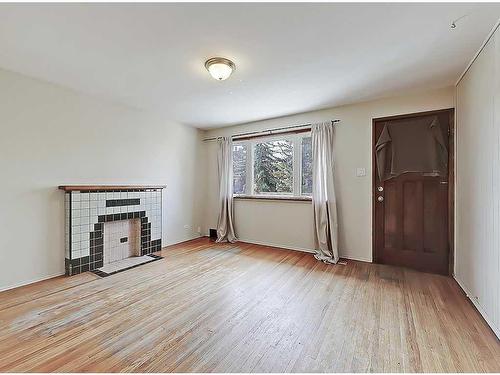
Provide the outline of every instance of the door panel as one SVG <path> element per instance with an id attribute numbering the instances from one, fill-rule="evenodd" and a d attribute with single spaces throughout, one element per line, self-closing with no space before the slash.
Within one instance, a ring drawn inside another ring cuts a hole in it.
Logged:
<path id="1" fill-rule="evenodd" d="M 397 216 L 396 212 L 397 208 L 397 202 L 396 185 L 390 181 L 385 184 L 385 207 L 387 208 L 387 212 L 384 216 L 384 243 L 387 248 L 398 248 L 398 239 Z"/>
<path id="2" fill-rule="evenodd" d="M 421 207 L 420 203 L 422 194 L 420 185 L 414 181 L 405 181 L 402 185 L 402 207 L 403 239 L 402 248 L 408 251 L 417 251 L 421 246 L 420 226 L 422 221 L 421 218 Z"/>
<path id="3" fill-rule="evenodd" d="M 408 267 L 427 272 L 447 274 L 449 270 L 448 215 L 449 194 L 447 176 L 435 177 L 423 175 L 419 173 L 405 173 L 397 177 L 384 181 L 380 181 L 375 169 L 373 176 L 374 208 L 374 258 L 376 262 Z M 433 114 L 438 116 L 444 134 L 448 134 L 452 110 L 444 110 L 431 113 L 416 114 L 407 116 L 398 116 L 397 119 L 414 117 Z M 386 119 L 374 120 L 374 146 L 385 124 L 392 119 Z M 374 161 L 375 155 L 373 147 Z"/>
<path id="4" fill-rule="evenodd" d="M 440 225 L 440 215 L 444 215 L 442 213 L 436 214 L 436 209 L 440 204 L 441 202 L 439 194 L 439 185 L 428 183 L 424 183 L 424 193 L 423 206 L 425 221 L 424 219 L 423 237 L 424 241 L 423 246 L 423 251 L 429 253 L 433 253 L 442 246 L 446 245 L 442 243 L 436 243 L 436 239 L 444 240 L 439 235 L 447 230 Z M 446 243 L 446 238 L 444 238 L 444 239 Z"/>

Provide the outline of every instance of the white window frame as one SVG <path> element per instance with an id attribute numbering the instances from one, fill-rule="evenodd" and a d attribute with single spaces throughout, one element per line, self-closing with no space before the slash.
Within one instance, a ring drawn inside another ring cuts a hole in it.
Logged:
<path id="1" fill-rule="evenodd" d="M 246 171 L 245 192 L 241 194 L 234 194 L 234 197 L 255 197 L 288 198 L 307 199 L 311 197 L 311 194 L 301 194 L 302 176 L 302 138 L 312 137 L 310 132 L 304 132 L 302 133 L 297 133 L 267 136 L 266 136 L 239 141 L 233 141 L 233 145 L 246 145 L 247 149 L 246 166 Z M 293 142 L 293 191 L 290 193 L 267 193 L 255 193 L 254 172 L 254 160 L 255 146 L 260 143 L 265 142 L 272 141 L 275 140 L 285 140 Z"/>

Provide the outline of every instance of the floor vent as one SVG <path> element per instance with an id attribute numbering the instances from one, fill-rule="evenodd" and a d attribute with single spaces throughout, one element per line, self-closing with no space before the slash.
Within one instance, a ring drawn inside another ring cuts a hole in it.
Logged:
<path id="1" fill-rule="evenodd" d="M 211 240 L 216 240 L 217 238 L 217 233 L 216 229 L 209 229 L 209 236 Z"/>

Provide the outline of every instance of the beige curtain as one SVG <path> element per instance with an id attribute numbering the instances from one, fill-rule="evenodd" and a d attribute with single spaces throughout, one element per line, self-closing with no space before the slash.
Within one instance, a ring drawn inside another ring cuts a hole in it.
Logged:
<path id="1" fill-rule="evenodd" d="M 339 259 L 338 250 L 338 236 L 337 213 L 336 201 L 334 185 L 334 127 L 329 121 L 328 123 L 312 124 L 312 146 L 313 168 L 312 198 L 314 219 L 314 234 L 316 245 L 316 251 L 315 258 L 326 263 L 337 263 Z"/>
<path id="2" fill-rule="evenodd" d="M 237 242 L 233 222 L 233 174 L 232 151 L 232 140 L 228 137 L 222 137 L 217 139 L 218 147 L 218 152 L 217 156 L 218 166 L 219 192 L 219 212 L 217 228 L 217 242 Z"/>

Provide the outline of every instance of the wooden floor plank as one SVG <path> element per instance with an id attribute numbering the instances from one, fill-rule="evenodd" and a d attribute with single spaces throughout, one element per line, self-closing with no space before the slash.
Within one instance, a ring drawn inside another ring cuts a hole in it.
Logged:
<path id="1" fill-rule="evenodd" d="M 216 244 L 204 238 L 162 249 L 164 259 L 104 278 L 88 273 L 71 277 L 61 277 L 0 293 L 0 372 L 343 372 L 500 372 L 500 343 L 453 279 L 395 267 L 351 261 L 346 265 L 327 265 L 317 261 L 309 254 L 251 244 Z"/>

